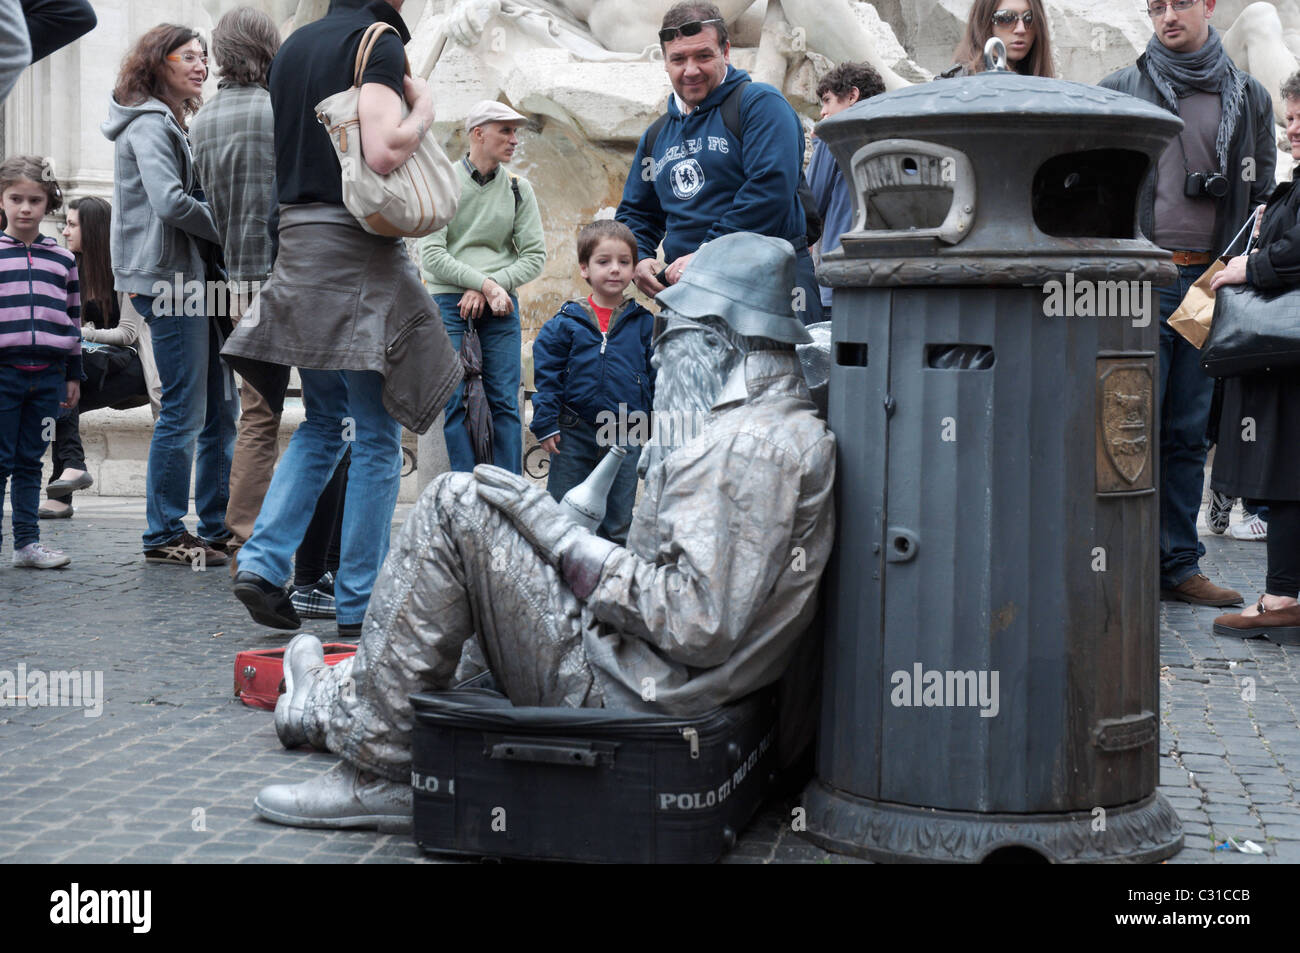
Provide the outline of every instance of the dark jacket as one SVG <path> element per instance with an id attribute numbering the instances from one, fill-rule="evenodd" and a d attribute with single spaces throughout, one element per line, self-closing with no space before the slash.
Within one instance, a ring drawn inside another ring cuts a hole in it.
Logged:
<path id="1" fill-rule="evenodd" d="M 853 205 L 848 186 L 832 153 L 823 141 L 819 139 L 815 141 L 813 153 L 807 171 L 807 180 L 816 201 L 817 210 L 824 224 L 821 238 L 820 251 L 823 256 L 841 246 L 841 236 L 852 227 Z M 825 307 L 831 305 L 831 288 L 822 285 L 822 302 Z"/>
<path id="2" fill-rule="evenodd" d="M 733 142 L 719 107 L 736 85 L 748 82 L 748 74 L 729 65 L 726 77 L 688 116 L 681 115 L 674 96 L 669 96 L 668 117 L 654 143 L 654 157 L 645 156 L 646 135 L 641 136 L 615 218 L 630 228 L 638 241 L 638 259 L 654 258 L 661 239 L 667 263 L 696 250 L 703 243 L 732 232 L 748 231 L 789 240 L 797 249 L 806 245 L 807 222 L 797 192 L 803 164 L 804 136 L 800 120 L 781 92 L 768 84 L 753 82 L 741 96 L 740 114 L 743 143 Z"/>
<path id="3" fill-rule="evenodd" d="M 1300 500 L 1300 397 L 1300 376 L 1293 368 L 1224 379 L 1219 435 L 1210 485 L 1218 491 L 1255 500 Z M 1269 199 L 1256 252 L 1250 256 L 1247 268 L 1247 285 L 1264 293 L 1300 289 L 1300 190 L 1289 182 L 1280 184 Z M 1253 440 L 1243 439 L 1248 417 L 1253 419 Z"/>
<path id="4" fill-rule="evenodd" d="M 1276 160 L 1276 144 L 1274 140 L 1274 122 L 1271 98 L 1261 83 L 1247 74 L 1244 104 L 1229 151 L 1229 169 L 1224 170 L 1232 184 L 1229 194 L 1218 203 L 1213 247 L 1216 254 L 1222 251 L 1244 222 L 1250 211 L 1266 200 L 1273 189 Z M 1168 105 L 1144 70 L 1146 55 L 1142 54 L 1134 65 L 1115 72 L 1100 81 L 1102 87 L 1132 95 L 1166 109 Z M 1149 238 L 1154 235 L 1154 215 L 1156 172 L 1154 167 L 1144 183 L 1140 199 L 1139 224 L 1142 233 Z M 1249 168 L 1245 161 L 1248 157 L 1254 159 L 1253 180 L 1246 178 Z"/>
<path id="5" fill-rule="evenodd" d="M 91 31 L 97 24 L 97 18 L 88 0 L 20 0 L 29 33 L 32 53 L 31 62 L 35 63 Z"/>
<path id="6" fill-rule="evenodd" d="M 618 414 L 622 403 L 629 413 L 650 414 L 655 376 L 650 364 L 653 315 L 631 298 L 612 313 L 608 331 L 602 335 L 596 316 L 587 301 L 568 301 L 542 328 L 533 346 L 534 378 L 537 391 L 533 399 L 534 413 L 530 428 L 541 441 L 559 431 L 558 418 L 564 406 L 591 425 L 599 425 L 598 417 L 603 410 Z M 631 431 L 636 419 L 626 425 Z"/>

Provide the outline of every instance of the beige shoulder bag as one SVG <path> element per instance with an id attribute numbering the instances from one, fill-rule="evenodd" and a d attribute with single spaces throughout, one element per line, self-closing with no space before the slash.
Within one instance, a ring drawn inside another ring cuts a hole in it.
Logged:
<path id="1" fill-rule="evenodd" d="M 460 188 L 451 162 L 432 136 L 426 132 L 416 152 L 394 171 L 383 176 L 375 172 L 363 160 L 358 110 L 361 81 L 373 48 L 384 31 L 398 32 L 390 25 L 378 22 L 369 26 L 362 37 L 355 62 L 353 87 L 322 100 L 316 107 L 317 118 L 326 128 L 338 156 L 342 172 L 342 190 L 344 205 L 367 232 L 388 237 L 422 237 L 442 228 L 454 217 L 458 206 Z M 409 106 L 403 101 L 403 119 L 409 114 Z M 405 67 L 406 74 L 410 75 L 409 59 Z"/>

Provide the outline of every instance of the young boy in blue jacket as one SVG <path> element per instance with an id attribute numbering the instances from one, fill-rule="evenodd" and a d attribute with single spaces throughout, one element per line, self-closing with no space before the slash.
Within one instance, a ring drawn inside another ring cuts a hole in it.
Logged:
<path id="1" fill-rule="evenodd" d="M 597 533 L 620 545 L 625 545 L 635 497 L 640 446 L 628 439 L 639 432 L 648 434 L 655 374 L 651 367 L 653 315 L 625 293 L 633 278 L 637 249 L 635 237 L 626 225 L 608 220 L 586 225 L 578 235 L 578 258 L 582 276 L 592 288 L 585 300 L 569 300 L 542 328 L 533 346 L 535 387 L 531 428 L 551 458 L 547 490 L 557 500 L 585 479 L 609 449 L 611 434 L 628 450 L 608 497 L 606 515 Z"/>

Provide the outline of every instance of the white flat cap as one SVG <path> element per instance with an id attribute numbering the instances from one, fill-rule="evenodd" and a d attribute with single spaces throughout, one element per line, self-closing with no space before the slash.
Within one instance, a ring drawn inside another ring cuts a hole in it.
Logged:
<path id="1" fill-rule="evenodd" d="M 474 128 L 485 123 L 502 121 L 519 122 L 527 122 L 526 117 L 502 103 L 492 100 L 484 100 L 475 104 L 470 110 L 465 121 L 465 129 L 467 133 Z"/>

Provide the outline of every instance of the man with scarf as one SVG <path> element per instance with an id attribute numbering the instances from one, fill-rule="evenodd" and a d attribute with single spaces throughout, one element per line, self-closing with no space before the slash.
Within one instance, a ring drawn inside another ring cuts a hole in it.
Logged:
<path id="1" fill-rule="evenodd" d="M 315 781 L 264 788 L 254 803 L 259 814 L 279 823 L 312 827 L 411 828 L 411 692 L 450 688 L 468 640 L 475 639 L 502 690 L 517 705 L 604 707 L 692 716 L 740 698 L 782 677 L 816 611 L 816 591 L 834 539 L 835 440 L 810 399 L 794 345 L 811 339 L 790 306 L 796 271 L 795 250 L 783 239 L 733 232 L 701 247 L 679 281 L 659 295 L 664 325 L 656 339 L 656 413 L 681 417 L 703 407 L 704 427 L 652 465 L 624 548 L 576 526 L 541 487 L 495 466 L 441 475 L 426 488 L 395 542 L 376 584 L 356 656 L 330 669 L 317 638 L 300 634 L 286 648 L 284 692 L 275 711 L 276 734 L 288 748 L 308 742 L 342 755 L 340 763 Z"/>
<path id="2" fill-rule="evenodd" d="M 1271 97 L 1257 80 L 1237 68 L 1224 51 L 1219 34 L 1210 24 L 1217 0 L 1148 0 L 1155 33 L 1137 63 L 1105 78 L 1100 85 L 1156 103 L 1181 117 L 1186 126 L 1165 151 L 1141 195 L 1139 222 L 1142 232 L 1156 244 L 1173 252 L 1180 279 L 1160 291 L 1160 337 L 1159 396 L 1161 419 L 1160 577 L 1162 598 L 1209 606 L 1237 605 L 1243 601 L 1238 592 L 1215 585 L 1200 571 L 1199 560 L 1206 551 L 1198 539 L 1196 524 L 1203 492 L 1206 436 L 1214 383 L 1199 367 L 1199 351 L 1171 329 L 1166 322 L 1196 280 L 1224 249 L 1249 215 L 1272 192 L 1276 156 Z"/>

